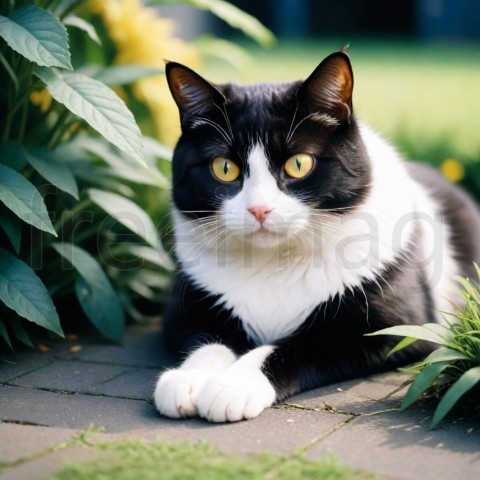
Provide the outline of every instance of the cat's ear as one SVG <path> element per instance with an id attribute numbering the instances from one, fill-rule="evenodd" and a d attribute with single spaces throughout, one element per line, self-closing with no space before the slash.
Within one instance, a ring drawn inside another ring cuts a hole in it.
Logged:
<path id="1" fill-rule="evenodd" d="M 332 117 L 335 121 L 340 122 L 348 121 L 353 113 L 352 106 L 353 76 L 351 64 L 348 56 L 344 50 L 332 54 L 325 58 L 308 78 L 303 83 L 298 93 L 301 100 L 306 101 L 307 108 L 311 110 L 317 110 L 319 114 L 326 114 Z"/>
<path id="2" fill-rule="evenodd" d="M 166 75 L 169 87 L 173 97 L 179 109 L 182 122 L 187 119 L 196 116 L 201 115 L 215 104 L 220 105 L 225 101 L 225 97 L 216 87 L 189 68 L 181 64 L 174 62 L 168 62 L 166 65 Z"/>

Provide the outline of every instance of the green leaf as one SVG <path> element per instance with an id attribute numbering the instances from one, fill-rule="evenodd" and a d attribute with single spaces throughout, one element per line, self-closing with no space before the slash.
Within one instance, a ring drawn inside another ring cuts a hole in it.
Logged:
<path id="1" fill-rule="evenodd" d="M 102 43 L 96 31 L 94 26 L 90 23 L 74 14 L 70 14 L 63 19 L 63 23 L 68 26 L 71 26 L 79 29 L 83 31 L 95 42 L 99 45 Z"/>
<path id="2" fill-rule="evenodd" d="M 441 420 L 446 416 L 460 398 L 477 384 L 480 382 L 480 365 L 465 372 L 447 391 L 439 403 L 434 414 L 431 424 L 431 428 L 436 427 Z"/>
<path id="3" fill-rule="evenodd" d="M 203 36 L 195 40 L 194 45 L 198 49 L 202 56 L 209 56 L 223 60 L 240 71 L 248 67 L 249 62 L 251 62 L 252 57 L 247 50 L 230 41 L 211 36 Z"/>
<path id="4" fill-rule="evenodd" d="M 432 352 L 423 362 L 423 363 L 427 364 L 446 361 L 450 361 L 449 362 L 457 360 L 472 361 L 472 358 L 462 353 L 447 347 L 440 347 Z"/>
<path id="5" fill-rule="evenodd" d="M 0 205 L 0 225 L 4 231 L 9 240 L 13 247 L 15 252 L 17 255 L 20 253 L 21 243 L 21 237 L 22 233 L 21 228 L 21 220 L 8 209 L 4 205 Z"/>
<path id="6" fill-rule="evenodd" d="M 20 316 L 61 336 L 63 336 L 58 315 L 46 288 L 42 282 L 29 266 L 6 251 L 0 248 L 0 300 L 13 310 Z"/>
<path id="7" fill-rule="evenodd" d="M 7 329 L 6 328 L 2 321 L 0 319 L 0 336 L 2 337 L 9 347 L 9 348 L 13 350 L 13 347 L 10 340 Z"/>
<path id="8" fill-rule="evenodd" d="M 417 339 L 411 337 L 407 337 L 402 340 L 388 353 L 387 358 L 389 357 L 393 354 L 407 347 L 413 343 L 417 341 Z"/>
<path id="9" fill-rule="evenodd" d="M 123 311 L 119 300 L 107 276 L 98 263 L 88 252 L 70 243 L 56 243 L 52 245 L 55 250 L 73 266 L 80 276 L 75 283 L 75 291 L 83 311 L 95 327 L 107 337 L 118 343 L 122 341 L 125 320 Z"/>
<path id="10" fill-rule="evenodd" d="M 433 364 L 426 367 L 416 376 L 409 388 L 404 398 L 401 407 L 401 411 L 407 408 L 411 405 L 431 386 L 433 382 L 438 376 L 448 365 L 448 361 Z"/>
<path id="11" fill-rule="evenodd" d="M 89 189 L 88 194 L 92 201 L 123 225 L 143 239 L 154 248 L 159 248 L 159 240 L 155 226 L 147 213 L 131 201 L 119 195 L 112 193 L 94 189 Z"/>
<path id="12" fill-rule="evenodd" d="M 146 66 L 132 65 L 123 64 L 107 67 L 107 68 L 95 65 L 89 65 L 82 68 L 80 72 L 97 80 L 109 86 L 125 85 L 146 77 L 163 74 L 165 70 Z"/>
<path id="13" fill-rule="evenodd" d="M 15 336 L 19 341 L 28 346 L 32 348 L 34 348 L 34 346 L 28 334 L 24 328 L 19 320 L 14 318 L 10 323 Z"/>
<path id="14" fill-rule="evenodd" d="M 143 136 L 144 150 L 146 155 L 150 155 L 156 158 L 159 158 L 164 160 L 171 161 L 173 154 L 173 152 L 171 148 L 164 145 L 157 140 L 151 137 Z"/>
<path id="15" fill-rule="evenodd" d="M 84 149 L 101 159 L 106 163 L 110 165 L 112 169 L 106 169 L 105 174 L 121 179 L 143 185 L 150 185 L 158 187 L 166 188 L 170 186 L 170 182 L 158 170 L 154 165 L 150 165 L 150 169 L 143 165 L 139 166 L 136 162 L 133 162 L 130 158 L 113 151 L 107 143 L 101 139 L 88 138 L 83 140 L 82 144 Z"/>
<path id="16" fill-rule="evenodd" d="M 428 330 L 442 338 L 450 338 L 452 335 L 452 331 L 451 333 L 450 329 L 443 325 L 435 323 L 427 323 L 422 326 L 422 327 Z"/>
<path id="17" fill-rule="evenodd" d="M 27 163 L 23 146 L 20 142 L 16 141 L 8 141 L 0 144 L 0 164 L 2 164 L 13 169 L 18 172 L 21 172 Z"/>
<path id="18" fill-rule="evenodd" d="M 179 0 L 183 3 L 189 4 L 201 10 L 209 11 L 224 21 L 232 27 L 238 29 L 256 41 L 263 46 L 272 46 L 275 42 L 275 38 L 272 32 L 262 25 L 260 21 L 237 7 L 223 0 Z"/>
<path id="19" fill-rule="evenodd" d="M 8 17 L 0 16 L 0 34 L 11 48 L 29 60 L 41 66 L 50 67 L 56 66 L 72 70 L 70 56 L 67 33 L 63 24 L 50 12 L 34 6 L 26 6 L 16 10 Z"/>
<path id="20" fill-rule="evenodd" d="M 142 144 L 140 131 L 132 114 L 121 99 L 109 88 L 99 81 L 89 78 L 84 75 L 40 67 L 35 67 L 34 72 L 46 85 L 48 90 L 54 99 L 63 104 L 71 111 L 83 119 L 106 139 L 120 149 L 124 151 L 141 163 L 145 163 L 141 152 Z"/>
<path id="21" fill-rule="evenodd" d="M 174 270 L 174 265 L 170 257 L 166 253 L 163 249 L 153 248 L 147 246 L 139 245 L 125 245 L 120 248 L 120 253 L 124 252 L 136 257 L 143 259 L 145 261 L 170 271 Z"/>
<path id="22" fill-rule="evenodd" d="M 367 336 L 384 335 L 389 335 L 410 337 L 414 338 L 418 340 L 423 340 L 443 345 L 446 345 L 447 338 L 433 331 L 427 327 L 431 324 L 427 324 L 422 326 L 414 325 L 399 325 L 380 330 L 376 332 L 367 335 Z"/>
<path id="23" fill-rule="evenodd" d="M 48 214 L 45 204 L 41 195 L 35 187 L 19 173 L 8 167 L 0 165 L 0 201 L 2 202 L 21 219 L 39 229 L 57 236 Z"/>
<path id="24" fill-rule="evenodd" d="M 41 148 L 26 148 L 26 158 L 31 165 L 42 177 L 61 190 L 71 195 L 76 199 L 78 199 L 78 189 L 76 181 L 70 170 L 65 163 L 58 160 L 53 152 L 49 150 Z"/>

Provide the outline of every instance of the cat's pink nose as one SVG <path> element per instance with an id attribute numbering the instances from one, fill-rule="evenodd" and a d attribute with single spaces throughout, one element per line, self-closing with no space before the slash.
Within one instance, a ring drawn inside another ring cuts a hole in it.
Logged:
<path id="1" fill-rule="evenodd" d="M 248 209 L 248 210 L 255 218 L 260 224 L 263 224 L 266 218 L 267 214 L 269 214 L 272 210 L 273 209 L 267 207 L 261 206 L 256 206 L 258 207 L 253 207 Z"/>

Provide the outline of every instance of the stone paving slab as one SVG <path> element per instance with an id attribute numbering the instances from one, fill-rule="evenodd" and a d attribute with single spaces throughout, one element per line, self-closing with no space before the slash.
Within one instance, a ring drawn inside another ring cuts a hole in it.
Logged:
<path id="1" fill-rule="evenodd" d="M 40 454 L 72 437 L 80 432 L 79 430 L 54 428 L 4 423 L 0 423 L 0 436 L 1 440 L 0 459 L 0 463 L 11 464 L 21 460 L 30 458 Z"/>
<path id="2" fill-rule="evenodd" d="M 159 370 L 150 368 L 131 368 L 130 366 L 129 370 L 107 381 L 95 385 L 88 391 L 91 393 L 104 395 L 114 397 L 120 397 L 134 399 L 142 399 L 148 401 L 152 399 L 156 381 L 159 375 Z"/>
<path id="3" fill-rule="evenodd" d="M 318 459 L 333 453 L 343 462 L 354 467 L 406 480 L 416 479 L 431 480 L 447 479 L 476 480 L 480 479 L 480 430 L 472 428 L 471 422 L 457 423 L 447 422 L 436 430 L 429 430 L 428 426 L 431 419 L 431 412 L 414 411 L 394 412 L 383 415 L 355 418 L 345 427 L 337 430 L 309 450 L 307 456 L 312 459 Z"/>
<path id="4" fill-rule="evenodd" d="M 345 421 L 346 415 L 285 409 L 270 409 L 253 421 L 230 424 L 212 424 L 200 419 L 182 420 L 167 419 L 158 415 L 153 405 L 142 401 L 138 401 L 78 394 L 70 395 L 27 389 L 20 387 L 3 387 L 1 391 L 0 408 L 2 413 L 8 410 L 9 421 L 46 425 L 53 427 L 86 429 L 92 422 L 96 428 L 104 427 L 107 432 L 128 434 L 133 430 L 142 430 L 144 438 L 154 439 L 158 436 L 168 440 L 195 440 L 206 439 L 215 444 L 239 453 L 251 453 L 258 450 L 260 445 L 264 445 L 266 450 L 282 453 L 292 453 L 297 447 L 307 445 L 317 437 L 325 434 Z M 15 406 L 6 407 L 14 402 Z"/>
<path id="5" fill-rule="evenodd" d="M 104 383 L 126 372 L 128 367 L 73 361 L 57 360 L 31 373 L 18 377 L 8 383 L 12 385 L 62 391 L 75 392 L 92 392 L 98 384 Z"/>
<path id="6" fill-rule="evenodd" d="M 53 361 L 53 356 L 47 355 L 35 351 L 30 353 L 29 351 L 27 355 L 15 354 L 10 352 L 6 353 L 2 352 L 0 355 L 0 382 L 8 382 L 20 376 L 43 367 Z"/>
<path id="7" fill-rule="evenodd" d="M 59 353 L 59 357 L 67 359 L 86 360 L 86 361 L 112 365 L 123 365 L 137 367 L 163 368 L 166 365 L 170 365 L 175 360 L 167 353 L 159 325 L 144 326 L 132 326 L 125 337 L 122 345 L 115 345 L 110 342 L 96 338 L 94 341 L 84 340 L 81 338 L 77 343 L 82 347 L 78 352 L 72 352 L 67 349 L 62 349 Z M 58 348 L 55 343 L 54 348 Z"/>
<path id="8" fill-rule="evenodd" d="M 293 454 L 297 449 L 314 444 L 317 439 L 340 427 L 345 421 L 345 416 L 320 412 L 306 412 L 302 411 L 270 408 L 266 410 L 262 415 L 252 420 L 234 423 L 212 424 L 200 419 L 178 420 L 170 420 L 164 421 L 159 417 L 158 428 L 127 431 L 121 433 L 105 434 L 98 434 L 94 439 L 108 439 L 115 440 L 135 436 L 139 437 L 147 441 L 153 441 L 158 438 L 171 442 L 186 441 L 206 441 L 226 452 L 237 454 L 251 454 L 263 452 L 270 452 L 281 455 Z"/>
<path id="9" fill-rule="evenodd" d="M 97 427 L 105 427 L 107 431 L 116 432 L 126 431 L 137 428 L 157 428 L 156 421 L 158 416 L 153 405 L 141 400 L 136 400 L 81 394 L 65 394 L 22 387 L 0 386 L 0 420 L 5 421 L 56 427 L 85 429 L 92 423 Z"/>
<path id="10" fill-rule="evenodd" d="M 49 454 L 32 460 L 6 470 L 0 474 L 0 480 L 42 480 L 47 478 L 54 474 L 66 463 L 77 463 L 94 459 L 99 454 L 92 450 L 80 447 L 72 447 L 56 451 Z"/>
<path id="11" fill-rule="evenodd" d="M 297 405 L 309 410 L 325 410 L 352 415 L 371 414 L 375 412 L 398 408 L 401 402 L 397 399 L 391 401 L 388 396 L 392 394 L 399 388 L 394 385 L 383 384 L 369 380 L 355 380 L 357 381 L 345 382 L 305 392 L 287 399 L 285 403 L 289 405 Z"/>
<path id="12" fill-rule="evenodd" d="M 89 335 L 70 341 L 48 341 L 46 352 L 32 351 L 0 354 L 0 423 L 0 445 L 0 461 L 16 461 L 12 444 L 18 447 L 17 458 L 30 457 L 28 461 L 3 474 L 0 478 L 43 478 L 56 469 L 60 461 L 68 456 L 69 449 L 35 458 L 38 453 L 51 447 L 53 443 L 86 428 L 93 423 L 95 427 L 105 427 L 107 432 L 98 438 L 115 438 L 135 435 L 150 441 L 160 436 L 168 441 L 191 440 L 205 440 L 230 452 L 244 454 L 267 451 L 286 455 L 302 447 L 310 458 L 319 458 L 333 453 L 343 462 L 355 467 L 377 472 L 391 479 L 414 480 L 435 479 L 440 480 L 480 478 L 480 440 L 478 422 L 447 420 L 432 432 L 427 427 L 433 411 L 433 405 L 421 404 L 401 413 L 397 412 L 406 389 L 401 387 L 409 376 L 392 372 L 320 388 L 288 399 L 285 404 L 266 410 L 259 418 L 246 422 L 217 425 L 198 419 L 174 420 L 159 417 L 151 401 L 154 384 L 160 370 L 171 364 L 172 360 L 165 352 L 158 325 L 129 328 L 122 348 Z M 22 439 L 21 429 L 29 429 L 28 438 Z"/>

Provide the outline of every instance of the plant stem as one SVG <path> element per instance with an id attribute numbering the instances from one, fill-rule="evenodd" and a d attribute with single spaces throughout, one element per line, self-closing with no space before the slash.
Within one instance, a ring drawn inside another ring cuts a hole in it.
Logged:
<path id="1" fill-rule="evenodd" d="M 63 213 L 59 220 L 58 220 L 53 224 L 55 231 L 59 232 L 67 220 L 69 220 L 82 210 L 92 203 L 92 202 L 89 198 L 85 198 L 85 199 L 78 203 L 73 209 L 65 211 Z"/>
<path id="2" fill-rule="evenodd" d="M 65 131 L 65 124 L 71 113 L 68 109 L 64 108 L 63 112 L 60 114 L 52 128 L 50 138 L 47 143 L 47 148 L 54 148 L 59 141 L 62 137 Z"/>
<path id="3" fill-rule="evenodd" d="M 20 120 L 18 136 L 18 140 L 22 141 L 25 133 L 25 131 L 27 120 L 29 109 L 29 103 L 25 102 L 23 105 L 21 113 Z"/>
<path id="4" fill-rule="evenodd" d="M 8 74 L 11 79 L 14 86 L 15 92 L 17 92 L 19 87 L 19 83 L 16 75 L 14 71 L 7 60 L 1 52 L 0 53 L 0 62 L 4 67 Z"/>

